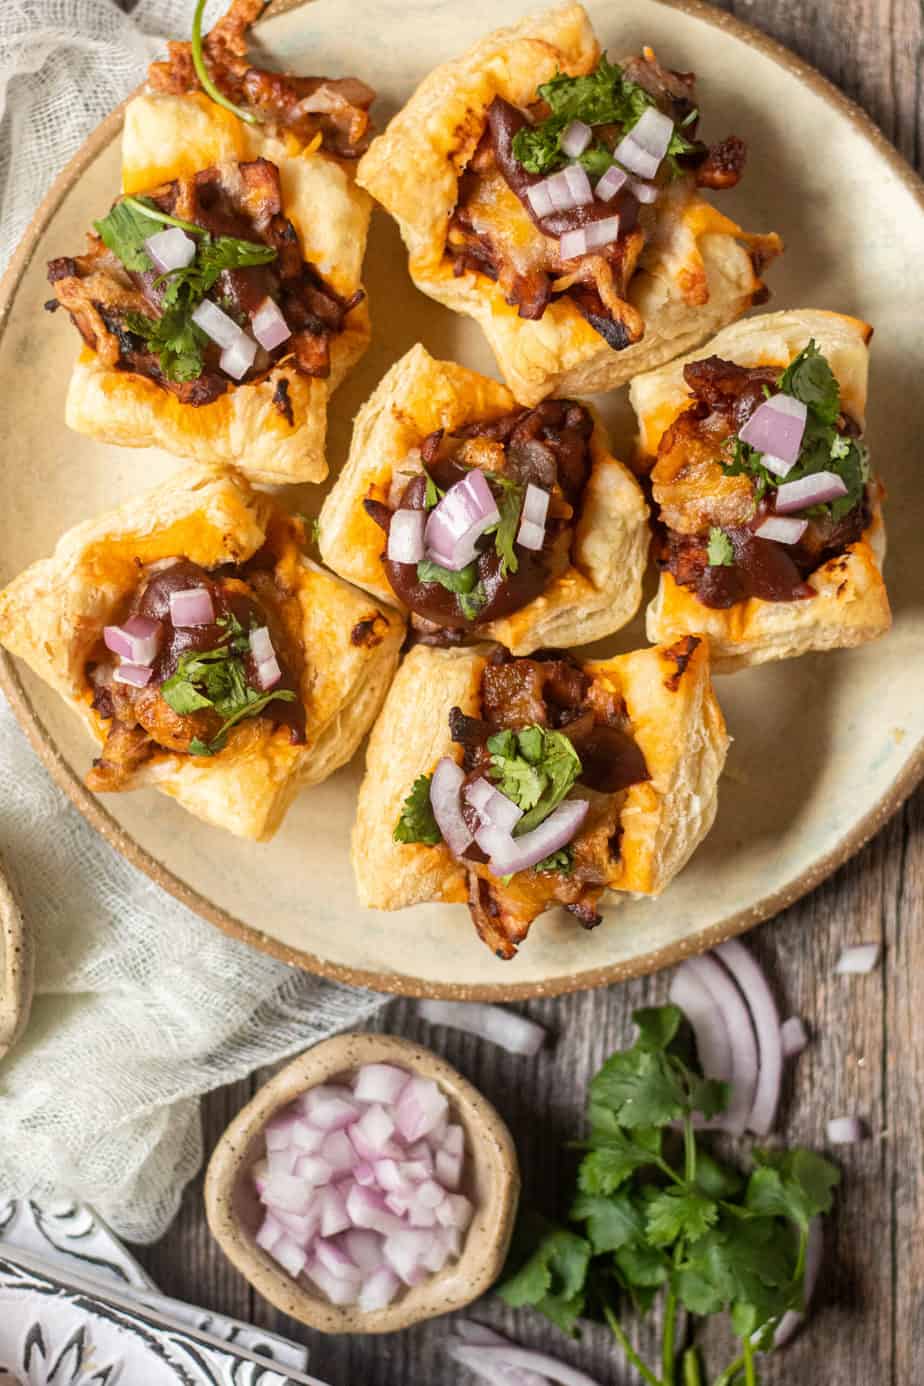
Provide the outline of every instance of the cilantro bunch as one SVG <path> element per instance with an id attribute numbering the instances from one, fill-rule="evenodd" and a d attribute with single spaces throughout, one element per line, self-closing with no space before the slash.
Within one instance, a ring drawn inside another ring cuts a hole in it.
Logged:
<path id="1" fill-rule="evenodd" d="M 647 108 L 656 105 L 654 98 L 639 84 L 628 79 L 618 65 L 610 62 L 604 53 L 595 71 L 587 75 L 572 77 L 560 72 L 538 88 L 538 95 L 549 107 L 552 114 L 538 125 L 523 127 L 513 140 L 513 154 L 528 172 L 543 175 L 550 174 L 570 162 L 560 146 L 560 137 L 572 120 L 578 119 L 590 126 L 617 125 L 626 133 L 635 126 Z M 614 162 L 610 148 L 596 139 L 577 160 L 593 178 L 601 176 Z M 676 126 L 666 157 L 674 175 L 681 172 L 677 162 L 678 157 L 691 152 L 694 147 Z"/>
<path id="2" fill-rule="evenodd" d="M 533 1306 L 570 1334 L 582 1316 L 602 1319 L 648 1386 L 674 1386 L 682 1378 L 684 1386 L 701 1386 L 704 1380 L 698 1350 L 676 1342 L 679 1310 L 702 1317 L 728 1310 L 741 1352 L 714 1380 L 716 1386 L 757 1386 L 756 1353 L 771 1350 L 776 1324 L 789 1309 L 801 1309 L 806 1248 L 810 1221 L 829 1210 L 839 1171 L 809 1150 L 754 1151 L 752 1172 L 745 1177 L 712 1155 L 695 1129 L 694 1117 L 715 1117 L 727 1105 L 727 1085 L 703 1077 L 697 1065 L 690 1033 L 677 1006 L 638 1010 L 633 1017 L 640 1033 L 632 1048 L 612 1054 L 589 1085 L 589 1134 L 578 1146 L 584 1153 L 569 1214 L 572 1230 L 531 1214 L 520 1220 L 502 1296 L 511 1307 Z M 646 1364 L 632 1346 L 620 1317 L 626 1308 L 647 1314 L 658 1297 L 663 1296 L 662 1349 L 657 1367 Z"/>

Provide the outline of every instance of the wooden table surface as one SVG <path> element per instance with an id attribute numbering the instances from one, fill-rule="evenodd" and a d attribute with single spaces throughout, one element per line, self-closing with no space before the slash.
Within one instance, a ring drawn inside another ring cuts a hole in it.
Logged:
<path id="1" fill-rule="evenodd" d="M 924 830 L 924 791 L 920 791 L 870 845 L 820 889 L 751 935 L 749 941 L 768 970 L 785 1012 L 805 1016 L 815 1038 L 788 1081 L 780 1128 L 788 1140 L 823 1148 L 828 1116 L 862 1113 L 872 1135 L 863 1145 L 838 1151 L 845 1182 L 827 1233 L 825 1266 L 809 1330 L 761 1369 L 765 1386 L 911 1386 L 924 1379 L 924 1018 Z M 513 1058 L 462 1035 L 430 1030 L 415 1019 L 411 1003 L 395 1002 L 380 1016 L 379 1027 L 422 1040 L 441 1052 L 490 1097 L 510 1124 L 520 1151 L 527 1201 L 552 1211 L 565 1194 L 562 1140 L 574 1130 L 587 1080 L 606 1055 L 629 1039 L 631 1010 L 665 997 L 667 977 L 660 976 L 592 993 L 528 1004 L 522 1008 L 554 1032 L 555 1046 L 536 1061 Z M 921 92 L 922 15 L 917 0 L 738 0 L 723 7 L 770 33 L 813 64 L 865 107 L 903 154 L 920 168 L 924 107 Z M 140 1257 L 165 1292 L 310 1342 L 312 1371 L 336 1386 L 464 1386 L 462 1372 L 448 1363 L 441 1349 L 446 1320 L 383 1339 L 338 1339 L 309 1334 L 257 1297 L 209 1240 L 197 1180 L 168 1236 Z M 530 1312 L 511 1313 L 487 1299 L 476 1314 L 592 1373 L 602 1386 L 620 1386 L 634 1380 L 603 1330 L 592 1329 L 575 1345 Z M 257 1085 L 253 1079 L 213 1094 L 203 1105 L 207 1151 Z M 835 978 L 832 968 L 844 944 L 881 939 L 885 966 L 866 978 Z M 909 265 L 909 293 L 917 290 L 920 269 Z M 720 1344 L 716 1370 L 727 1360 Z"/>

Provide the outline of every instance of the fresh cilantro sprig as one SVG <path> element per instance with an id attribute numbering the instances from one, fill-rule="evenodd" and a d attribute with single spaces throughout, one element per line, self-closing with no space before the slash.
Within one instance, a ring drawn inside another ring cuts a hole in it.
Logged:
<path id="1" fill-rule="evenodd" d="M 483 474 L 492 486 L 498 504 L 499 520 L 485 531 L 486 536 L 493 536 L 496 550 L 500 558 L 500 575 L 502 579 L 518 571 L 519 563 L 515 546 L 525 492 L 525 486 L 496 472 L 484 470 Z M 475 621 L 487 602 L 488 595 L 483 582 L 479 581 L 477 560 L 456 571 L 448 569 L 430 559 L 423 559 L 417 565 L 418 581 L 438 584 L 457 596 L 460 609 L 466 620 Z M 444 494 L 427 472 L 424 504 L 426 509 L 432 509 Z"/>
<path id="2" fill-rule="evenodd" d="M 708 566 L 733 566 L 735 559 L 734 548 L 731 540 L 724 530 L 718 527 L 711 527 L 707 548 Z"/>
<path id="3" fill-rule="evenodd" d="M 704 1078 L 696 1062 L 691 1038 L 678 1007 L 667 1006 L 635 1012 L 639 1035 L 633 1047 L 610 1056 L 589 1087 L 589 1133 L 576 1147 L 584 1152 L 568 1217 L 576 1231 L 528 1214 L 520 1219 L 501 1295 L 513 1307 L 532 1305 L 570 1334 L 581 1317 L 602 1318 L 648 1386 L 675 1386 L 682 1366 L 684 1384 L 699 1386 L 702 1380 L 697 1350 L 689 1348 L 681 1355 L 676 1339 L 679 1310 L 702 1317 L 726 1311 L 741 1342 L 740 1356 L 715 1379 L 716 1386 L 729 1386 L 743 1376 L 747 1386 L 757 1386 L 755 1352 L 771 1350 L 775 1327 L 785 1312 L 802 1307 L 806 1245 L 811 1221 L 829 1211 L 839 1174 L 831 1164 L 809 1150 L 753 1151 L 753 1169 L 747 1178 L 716 1158 L 706 1147 L 694 1124 L 724 1109 L 727 1086 Z M 632 1346 L 620 1316 L 626 1306 L 646 1313 L 660 1293 L 664 1299 L 662 1350 L 657 1368 L 645 1363 Z"/>
<path id="4" fill-rule="evenodd" d="M 574 77 L 559 72 L 548 82 L 539 86 L 538 95 L 550 107 L 551 115 L 538 125 L 523 127 L 514 138 L 513 153 L 527 172 L 546 176 L 570 161 L 560 147 L 560 137 L 572 120 L 579 119 L 589 126 L 618 125 L 625 133 L 635 126 L 647 108 L 656 105 L 654 98 L 639 84 L 628 79 L 618 65 L 610 62 L 604 53 L 593 73 Z M 614 161 L 611 151 L 602 142 L 594 141 L 578 160 L 592 177 L 600 177 Z M 677 159 L 694 148 L 676 125 L 666 156 L 673 174 L 680 173 Z"/>
<path id="5" fill-rule="evenodd" d="M 230 111 L 247 124 L 255 124 L 258 118 L 254 112 L 238 106 L 223 94 L 213 81 L 205 64 L 202 28 L 204 11 L 207 0 L 198 0 L 193 19 L 191 50 L 193 66 L 200 84 L 209 97 L 219 105 Z"/>
<path id="6" fill-rule="evenodd" d="M 487 748 L 491 755 L 490 776 L 503 794 L 525 811 L 514 829 L 514 836 L 522 835 L 539 825 L 566 796 L 580 776 L 582 765 L 572 743 L 564 734 L 532 724 L 518 732 L 508 730 L 499 732 L 488 738 Z"/>
<path id="7" fill-rule="evenodd" d="M 402 807 L 398 821 L 393 831 L 393 838 L 396 843 L 407 844 L 420 843 L 428 845 L 436 845 L 442 841 L 442 834 L 435 818 L 430 799 L 430 791 L 432 775 L 421 774 L 416 780 Z"/>

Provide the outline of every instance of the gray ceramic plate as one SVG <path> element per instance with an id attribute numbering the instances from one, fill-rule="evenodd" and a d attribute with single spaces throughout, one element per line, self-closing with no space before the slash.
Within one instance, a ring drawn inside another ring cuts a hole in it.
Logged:
<path id="1" fill-rule="evenodd" d="M 541 919 L 515 962 L 500 963 L 479 943 L 462 907 L 424 907 L 392 915 L 361 911 L 356 903 L 346 851 L 360 761 L 298 800 L 276 840 L 268 846 L 242 845 L 194 821 L 164 797 L 146 793 L 95 800 L 80 786 L 92 751 L 72 714 L 37 680 L 5 664 L 4 683 L 40 754 L 84 813 L 126 856 L 217 925 L 305 968 L 387 990 L 501 997 L 555 993 L 651 970 L 750 926 L 812 887 L 870 835 L 913 787 L 924 765 L 924 701 L 920 696 L 924 546 L 921 541 L 919 330 L 910 268 L 924 252 L 924 205 L 920 185 L 864 115 L 795 58 L 730 18 L 695 3 L 668 5 L 654 0 L 587 0 L 602 42 L 619 54 L 649 42 L 669 65 L 699 73 L 707 134 L 739 133 L 749 141 L 749 169 L 742 188 L 721 203 L 751 229 L 782 231 L 789 252 L 770 273 L 774 307 L 815 306 L 856 314 L 875 324 L 868 435 L 889 490 L 887 577 L 897 619 L 887 640 L 858 651 L 800 660 L 727 678 L 719 689 L 734 741 L 715 831 L 662 899 L 612 905 L 604 926 L 588 935 L 565 916 Z M 43 315 L 45 260 L 79 246 L 85 229 L 118 189 L 118 114 L 100 128 L 46 200 L 0 295 L 0 457 L 5 503 L 0 514 L 0 581 L 49 550 L 63 529 L 168 475 L 177 463 L 162 454 L 124 451 L 67 433 L 62 403 L 76 342 L 66 318 Z M 462 49 L 501 18 L 495 0 L 450 5 L 437 0 L 318 0 L 265 22 L 259 39 L 277 57 L 301 71 L 353 72 L 373 80 L 382 96 L 378 116 L 389 115 L 430 67 Z M 390 364 L 418 338 L 432 351 L 492 373 L 493 363 L 477 328 L 422 298 L 410 285 L 396 229 L 377 214 L 366 265 L 376 336 L 365 361 L 333 400 L 329 455 L 334 470 L 344 458 L 352 416 Z M 620 449 L 629 451 L 631 433 L 623 390 L 604 403 Z M 536 7 L 537 0 L 506 0 L 504 22 Z M 301 508 L 316 509 L 317 493 L 296 497 Z M 642 642 L 637 629 L 619 643 Z"/>

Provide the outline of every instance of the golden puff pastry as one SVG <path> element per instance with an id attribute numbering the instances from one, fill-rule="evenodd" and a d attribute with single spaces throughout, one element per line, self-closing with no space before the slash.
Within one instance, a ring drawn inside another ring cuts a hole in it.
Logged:
<path id="1" fill-rule="evenodd" d="M 729 736 L 710 679 L 708 642 L 695 636 L 674 643 L 580 664 L 566 656 L 542 660 L 513 660 L 496 646 L 444 649 L 415 646 L 400 666 L 370 740 L 353 833 L 352 858 L 361 904 L 390 911 L 429 901 L 468 902 L 479 935 L 498 957 L 511 958 L 539 912 L 561 903 L 587 928 L 602 922 L 595 905 L 604 890 L 658 895 L 682 868 L 713 824 Z M 529 869 L 501 881 L 483 862 L 453 856 L 445 842 L 396 841 L 395 830 L 414 785 L 448 756 L 464 768 L 468 785 L 479 771 L 489 774 L 484 738 L 499 728 L 549 725 L 548 717 L 561 719 L 568 687 L 582 714 L 560 724 L 583 760 L 573 796 L 591 801 L 587 818 L 570 845 L 572 874 Z"/>
<path id="2" fill-rule="evenodd" d="M 388 537 L 363 503 L 370 500 L 385 505 L 421 467 L 420 445 L 438 430 L 450 435 L 467 426 L 489 424 L 513 415 L 526 416 L 505 386 L 451 362 L 435 361 L 419 343 L 393 366 L 357 416 L 348 462 L 321 510 L 318 541 L 323 559 L 337 573 L 388 603 L 399 600 L 382 566 Z M 596 419 L 588 441 L 589 467 L 567 556 L 549 575 L 544 589 L 509 614 L 476 624 L 468 633 L 498 641 L 517 655 L 545 646 L 571 647 L 599 639 L 625 626 L 638 609 L 649 541 L 646 505 L 639 486 L 627 468 L 611 455 L 605 430 Z M 505 466 L 504 449 L 493 443 L 489 462 L 499 454 L 501 467 Z"/>
<path id="3" fill-rule="evenodd" d="M 647 635 L 654 641 L 672 640 L 693 632 L 709 637 L 714 670 L 720 673 L 804 653 L 856 646 L 885 633 L 891 624 L 889 600 L 881 572 L 886 544 L 879 482 L 871 478 L 855 525 L 835 552 L 822 550 L 823 561 L 805 574 L 806 593 L 797 600 L 765 600 L 753 595 L 720 608 L 700 602 L 694 585 L 680 585 L 671 569 L 663 566 L 658 591 L 647 612 Z M 770 391 L 779 375 L 812 340 L 829 365 L 840 389 L 840 409 L 855 433 L 863 429 L 866 408 L 869 326 L 854 318 L 819 310 L 793 310 L 748 319 L 727 327 L 699 351 L 633 380 L 629 391 L 639 425 L 638 467 L 652 475 L 656 505 L 670 504 L 672 483 L 683 482 L 683 469 L 665 486 L 657 460 L 671 446 L 673 425 L 694 403 L 684 369 L 709 358 L 718 358 L 717 372 L 724 361 L 765 372 L 771 383 L 760 385 Z M 747 519 L 736 512 L 743 498 L 751 515 L 755 507 L 747 477 L 725 475 L 711 462 L 708 482 L 704 473 L 689 473 L 694 509 L 693 528 L 706 529 L 709 506 L 717 506 L 731 523 Z M 701 515 L 695 512 L 695 491 L 704 485 L 707 495 Z M 683 523 L 683 506 L 690 498 L 670 513 L 667 523 Z"/>
<path id="4" fill-rule="evenodd" d="M 575 77 L 594 71 L 602 52 L 582 5 L 568 4 L 533 15 L 481 39 L 465 55 L 432 71 L 365 155 L 357 179 L 396 219 L 408 249 L 410 273 L 417 287 L 449 308 L 475 318 L 488 338 L 505 379 L 519 403 L 532 405 L 549 395 L 586 394 L 611 389 L 698 343 L 743 312 L 764 292 L 759 269 L 783 248 L 777 236 L 750 236 L 695 193 L 693 172 L 662 188 L 657 204 L 640 208 L 626 189 L 611 204 L 593 203 L 597 215 L 619 209 L 627 229 L 606 267 L 601 253 L 559 263 L 555 229 L 540 235 L 526 203 L 495 170 L 484 179 L 485 132 L 500 101 L 517 119 L 537 101 L 537 88 L 560 73 Z M 645 69 L 640 85 L 657 93 L 656 101 L 693 120 L 692 78 L 664 71 L 647 49 L 644 58 L 627 59 L 625 70 Z M 704 185 L 720 188 L 738 181 L 744 156 L 744 144 L 733 137 L 708 156 Z M 596 283 L 612 344 L 591 324 L 567 290 L 588 277 Z M 515 285 L 540 281 L 559 274 L 539 307 L 529 307 Z M 477 233 L 473 254 L 465 255 L 473 227 Z M 485 244 L 494 256 L 494 268 L 485 268 Z M 478 182 L 474 194 L 466 183 L 475 168 Z M 499 264 L 513 267 L 514 289 Z M 540 259 L 550 275 L 538 274 Z"/>
<path id="5" fill-rule="evenodd" d="M 283 513 L 272 500 L 231 475 L 190 469 L 112 512 L 65 533 L 51 557 L 34 563 L 0 594 L 0 641 L 51 685 L 80 716 L 103 749 L 87 782 L 96 789 L 133 789 L 153 785 L 208 822 L 243 837 L 266 841 L 275 831 L 300 787 L 321 781 L 351 758 L 377 713 L 397 663 L 404 627 L 401 618 L 308 560 L 302 552 L 302 523 Z M 163 579 L 179 562 L 185 572 L 200 569 L 259 607 L 276 631 L 277 648 L 287 650 L 294 697 L 275 715 L 244 716 L 218 740 L 213 754 L 190 754 L 182 723 L 163 698 L 159 678 L 147 689 L 145 722 L 122 723 L 110 656 L 103 645 L 103 628 L 124 619 L 139 585 Z M 303 725 L 303 739 L 296 742 L 291 728 Z M 153 735 L 155 714 L 166 731 Z"/>
<path id="6" fill-rule="evenodd" d="M 123 193 L 142 197 L 177 182 L 182 189 L 205 170 L 215 169 L 228 192 L 235 195 L 241 172 L 264 160 L 280 170 L 281 214 L 294 226 L 302 258 L 346 307 L 340 330 L 330 333 L 326 374 L 307 374 L 296 368 L 296 355 L 285 354 L 244 382 L 222 381 L 228 387 L 206 402 L 189 403 L 143 372 L 118 367 L 110 352 L 85 344 L 75 365 L 67 394 L 66 421 L 73 430 L 125 446 L 156 446 L 201 463 L 233 465 L 252 480 L 269 483 L 321 482 L 328 474 L 325 449 L 328 398 L 368 347 L 371 322 L 362 292 L 362 266 L 371 207 L 369 196 L 357 186 L 350 166 L 311 143 L 303 147 L 293 135 L 245 123 L 200 93 L 149 91 L 131 100 L 126 108 L 122 147 Z M 63 306 L 81 308 L 80 278 L 54 284 Z M 128 305 L 143 312 L 145 303 Z"/>

